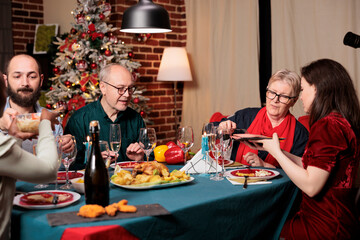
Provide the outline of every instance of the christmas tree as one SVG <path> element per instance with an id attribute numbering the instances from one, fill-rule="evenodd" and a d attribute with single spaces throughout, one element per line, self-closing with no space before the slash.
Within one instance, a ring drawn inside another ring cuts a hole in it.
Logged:
<path id="1" fill-rule="evenodd" d="M 56 46 L 56 56 L 52 64 L 54 65 L 53 70 L 54 77 L 50 78 L 52 84 L 49 92 L 45 93 L 46 98 L 47 108 L 53 109 L 63 106 L 68 110 L 64 114 L 64 120 L 63 125 L 65 125 L 68 117 L 76 110 L 80 108 L 89 102 L 95 101 L 101 93 L 98 85 L 100 69 L 110 63 L 118 63 L 127 68 L 132 74 L 135 80 L 140 76 L 135 71 L 141 64 L 132 60 L 133 54 L 132 47 L 126 45 L 116 37 L 115 33 L 118 29 L 107 23 L 111 12 L 111 8 L 110 4 L 104 1 L 94 0 L 77 0 L 77 7 L 70 13 L 74 16 L 75 22 L 69 34 L 65 34 L 60 37 L 56 37 L 52 44 Z M 142 95 L 146 89 L 138 87 L 134 93 L 130 106 L 144 117 L 145 122 L 150 122 L 146 117 L 150 110 L 146 103 L 149 99 Z"/>

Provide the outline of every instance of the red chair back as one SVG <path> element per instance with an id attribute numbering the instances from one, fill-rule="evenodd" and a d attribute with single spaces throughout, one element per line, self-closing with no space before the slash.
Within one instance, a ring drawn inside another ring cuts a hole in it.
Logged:
<path id="1" fill-rule="evenodd" d="M 300 116 L 298 119 L 298 121 L 306 127 L 308 131 L 310 130 L 309 123 L 309 115 L 303 115 L 305 116 Z"/>
<path id="2" fill-rule="evenodd" d="M 219 112 L 215 112 L 211 117 L 209 121 L 210 122 L 217 122 L 221 121 L 221 119 L 225 118 L 229 115 L 224 115 Z"/>

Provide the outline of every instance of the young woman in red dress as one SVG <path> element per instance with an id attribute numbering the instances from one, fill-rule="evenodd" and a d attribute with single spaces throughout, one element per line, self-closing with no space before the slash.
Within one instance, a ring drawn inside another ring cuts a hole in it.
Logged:
<path id="1" fill-rule="evenodd" d="M 311 63 L 301 69 L 301 83 L 302 91 L 301 98 L 305 112 L 310 113 L 310 131 L 309 138 L 304 155 L 300 158 L 280 149 L 278 137 L 275 132 L 272 140 L 257 141 L 259 150 L 265 150 L 275 157 L 282 168 L 293 182 L 302 190 L 302 199 L 299 211 L 284 225 L 281 237 L 288 239 L 355 239 L 355 235 L 359 225 L 355 203 L 356 189 L 355 183 L 359 164 L 360 111 L 359 102 L 351 79 L 345 68 L 341 64 L 329 59 L 322 59 Z"/>

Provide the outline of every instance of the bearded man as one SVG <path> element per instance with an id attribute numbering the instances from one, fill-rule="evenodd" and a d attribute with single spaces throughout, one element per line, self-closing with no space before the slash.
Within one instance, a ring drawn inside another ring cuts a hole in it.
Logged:
<path id="1" fill-rule="evenodd" d="M 41 71 L 41 68 L 38 62 L 31 56 L 24 54 L 20 54 L 11 58 L 7 65 L 5 74 L 3 75 L 5 82 L 8 97 L 7 97 L 3 115 L 0 119 L 0 130 L 6 134 L 10 126 L 16 115 L 20 114 L 35 113 L 41 113 L 42 107 L 39 105 L 38 100 L 40 96 L 41 86 L 42 86 L 44 77 Z M 24 140 L 21 147 L 28 152 L 33 153 L 33 146 L 37 143 L 37 139 Z M 55 126 L 55 129 L 53 133 L 55 137 L 63 134 L 63 130 L 60 124 Z M 69 138 L 65 138 L 63 144 L 63 150 L 73 147 Z"/>

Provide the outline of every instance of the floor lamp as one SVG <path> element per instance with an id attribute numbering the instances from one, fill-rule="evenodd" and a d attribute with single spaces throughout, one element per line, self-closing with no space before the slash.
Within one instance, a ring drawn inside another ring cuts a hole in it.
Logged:
<path id="1" fill-rule="evenodd" d="M 161 61 L 157 78 L 158 81 L 170 81 L 174 82 L 174 106 L 175 128 L 175 132 L 178 126 L 177 113 L 176 97 L 177 93 L 177 82 L 182 81 L 192 81 L 192 77 L 189 63 L 187 55 L 186 49 L 182 47 L 169 47 L 164 49 L 163 55 Z"/>

